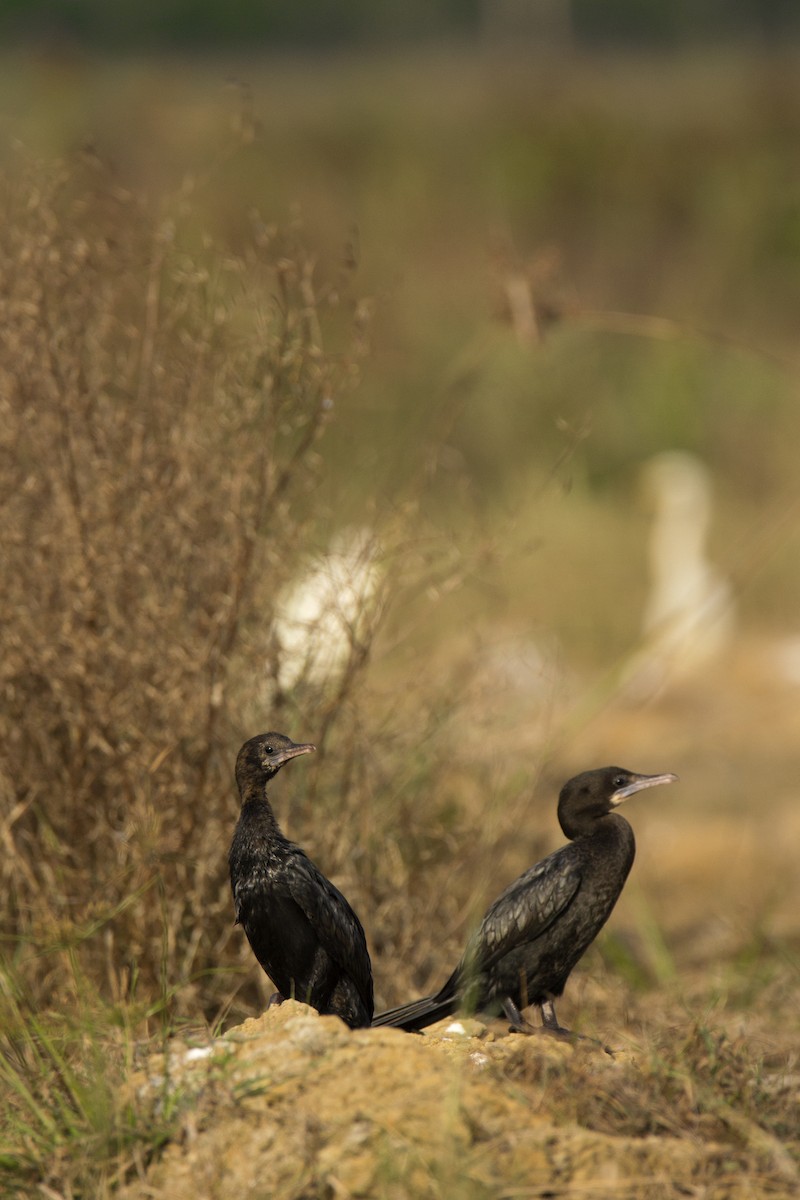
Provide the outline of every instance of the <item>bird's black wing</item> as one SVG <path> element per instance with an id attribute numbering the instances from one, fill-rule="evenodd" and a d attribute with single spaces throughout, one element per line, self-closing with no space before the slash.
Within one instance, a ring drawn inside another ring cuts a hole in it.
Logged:
<path id="1" fill-rule="evenodd" d="M 567 845 L 556 851 L 518 877 L 492 904 L 472 937 L 458 966 L 439 992 L 378 1014 L 373 1020 L 373 1025 L 418 1030 L 456 1011 L 466 983 L 476 975 L 490 975 L 498 961 L 516 949 L 541 937 L 573 901 L 581 885 L 581 872 L 572 846 Z"/>
<path id="2" fill-rule="evenodd" d="M 580 888 L 582 874 L 572 846 L 567 844 L 527 870 L 502 892 L 489 908 L 479 928 L 470 940 L 462 962 L 466 969 L 489 971 L 500 958 L 522 945 L 532 942 L 543 935 L 572 902 Z"/>
<path id="3" fill-rule="evenodd" d="M 301 849 L 294 847 L 295 851 L 282 874 L 282 884 L 286 892 L 302 911 L 317 935 L 321 945 L 327 953 L 352 979 L 368 1011 L 373 1012 L 373 985 L 370 960 L 363 928 L 357 916 L 344 896 L 324 875 Z"/>

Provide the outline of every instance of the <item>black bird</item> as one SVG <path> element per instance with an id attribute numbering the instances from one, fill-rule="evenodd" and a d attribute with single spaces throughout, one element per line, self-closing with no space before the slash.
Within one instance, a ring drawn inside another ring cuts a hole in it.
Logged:
<path id="1" fill-rule="evenodd" d="M 372 1024 L 416 1031 L 459 1010 L 484 1012 L 495 1016 L 502 1010 L 519 1032 L 534 1032 L 520 1011 L 530 1005 L 539 1006 L 544 1030 L 562 1037 L 573 1036 L 558 1023 L 553 1002 L 562 993 L 570 973 L 607 920 L 621 892 L 635 857 L 634 833 L 627 821 L 611 810 L 639 790 L 678 779 L 674 774 L 640 775 L 614 766 L 582 773 L 566 782 L 559 795 L 558 820 L 569 842 L 523 873 L 490 906 L 452 975 L 436 994 L 378 1014 Z"/>
<path id="2" fill-rule="evenodd" d="M 282 734 L 270 732 L 251 738 L 241 747 L 234 772 L 243 804 L 228 857 L 237 924 L 241 923 L 258 961 L 278 989 L 270 1004 L 290 997 L 310 1005 L 322 1013 L 337 1015 L 352 1027 L 369 1026 L 373 1015 L 373 988 L 371 966 L 363 927 L 346 899 L 297 845 L 289 841 L 280 831 L 265 791 L 268 783 L 288 760 L 315 750 L 312 744 L 296 744 Z"/>

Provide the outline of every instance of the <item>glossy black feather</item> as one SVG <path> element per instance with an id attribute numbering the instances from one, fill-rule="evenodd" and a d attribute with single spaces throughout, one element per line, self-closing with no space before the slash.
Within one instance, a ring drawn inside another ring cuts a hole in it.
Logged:
<path id="1" fill-rule="evenodd" d="M 352 1027 L 369 1026 L 373 1012 L 372 971 L 362 924 L 341 892 L 330 882 L 300 847 L 288 840 L 279 829 L 266 794 L 266 784 L 287 760 L 314 747 L 298 746 L 282 735 L 270 733 L 253 738 L 242 747 L 237 761 L 236 774 L 243 805 L 229 854 L 230 875 L 237 922 L 241 923 L 257 959 L 275 985 L 282 998 L 296 998 L 323 1013 L 335 1013 Z"/>

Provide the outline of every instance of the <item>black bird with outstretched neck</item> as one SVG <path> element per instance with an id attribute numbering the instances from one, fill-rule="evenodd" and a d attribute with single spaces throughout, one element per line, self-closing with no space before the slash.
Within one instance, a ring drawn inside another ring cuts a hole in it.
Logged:
<path id="1" fill-rule="evenodd" d="M 494 901 L 471 939 L 455 971 L 436 994 L 378 1014 L 372 1024 L 416 1031 L 458 1011 L 481 1012 L 497 1016 L 502 1010 L 518 1032 L 537 1032 L 520 1013 L 531 1004 L 539 1007 L 544 1031 L 565 1038 L 573 1036 L 557 1021 L 553 1000 L 561 995 L 571 972 L 607 920 L 621 892 L 635 857 L 634 835 L 629 823 L 613 810 L 631 795 L 645 788 L 676 781 L 675 774 L 641 775 L 614 766 L 582 773 L 566 782 L 559 795 L 558 820 L 569 842 L 526 871 Z"/>
<path id="2" fill-rule="evenodd" d="M 250 739 L 240 749 L 235 770 L 242 806 L 229 854 L 230 875 L 237 923 L 241 923 L 256 957 L 278 990 L 269 1004 L 292 998 L 305 1003 L 325 1014 L 335 1014 L 353 1028 L 369 1026 L 373 1015 L 373 987 L 371 965 L 363 927 L 345 898 L 298 846 L 281 833 L 266 794 L 267 785 L 287 761 L 315 750 L 312 744 L 296 744 L 283 734 L 269 732 Z"/>

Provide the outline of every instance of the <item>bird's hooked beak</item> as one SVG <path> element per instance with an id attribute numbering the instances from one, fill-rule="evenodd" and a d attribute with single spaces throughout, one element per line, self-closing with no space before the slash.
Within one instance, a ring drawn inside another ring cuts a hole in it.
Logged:
<path id="1" fill-rule="evenodd" d="M 316 748 L 313 744 L 292 744 L 276 750 L 269 756 L 269 760 L 274 767 L 280 767 L 286 762 L 298 756 L 309 753 L 314 752 Z"/>
<path id="2" fill-rule="evenodd" d="M 611 804 L 614 808 L 632 795 L 643 789 L 678 781 L 678 776 L 673 773 L 654 775 L 640 775 L 633 778 L 631 782 L 616 790 L 609 799 Z"/>

